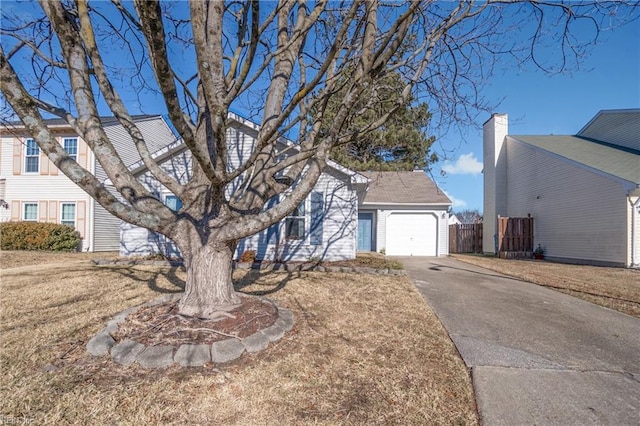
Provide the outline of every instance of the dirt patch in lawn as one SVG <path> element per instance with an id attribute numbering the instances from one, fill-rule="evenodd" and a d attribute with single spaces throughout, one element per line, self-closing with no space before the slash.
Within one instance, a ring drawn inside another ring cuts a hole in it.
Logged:
<path id="1" fill-rule="evenodd" d="M 452 255 L 456 259 L 530 282 L 550 288 L 626 314 L 640 318 L 640 270 L 634 269 L 614 268 L 563 264 L 536 260 L 508 260 L 492 257 L 473 255 Z"/>
<path id="2" fill-rule="evenodd" d="M 16 267 L 1 270 L 0 329 L 2 335 L 0 389 L 0 413 L 7 419 L 26 419 L 36 424 L 295 424 L 478 424 L 469 374 L 437 318 L 407 277 L 330 273 L 288 273 L 236 271 L 237 290 L 254 295 L 266 295 L 295 314 L 295 326 L 285 337 L 260 353 L 245 356 L 233 363 L 194 368 L 173 367 L 159 371 L 117 365 L 107 357 L 89 357 L 84 346 L 116 313 L 164 294 L 180 292 L 184 286 L 184 272 L 179 268 L 160 268 L 149 266 L 94 266 L 87 262 L 66 262 L 64 258 L 47 264 Z"/>

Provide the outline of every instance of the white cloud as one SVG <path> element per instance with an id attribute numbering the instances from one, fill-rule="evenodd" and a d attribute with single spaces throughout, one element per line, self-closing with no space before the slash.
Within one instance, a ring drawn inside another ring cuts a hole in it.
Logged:
<path id="1" fill-rule="evenodd" d="M 444 165 L 441 167 L 442 171 L 443 171 L 449 174 L 468 174 L 475 175 L 480 174 L 483 168 L 483 164 L 477 160 L 472 152 L 467 154 L 463 154 L 453 163 L 450 161 L 445 161 Z"/>
<path id="2" fill-rule="evenodd" d="M 453 209 L 466 207 L 467 205 L 466 201 L 457 198 L 445 191 L 443 191 L 452 202 L 452 207 Z"/>

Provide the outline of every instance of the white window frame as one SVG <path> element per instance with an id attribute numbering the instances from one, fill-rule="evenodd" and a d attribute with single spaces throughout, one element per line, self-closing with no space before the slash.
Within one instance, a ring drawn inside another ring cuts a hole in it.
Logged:
<path id="1" fill-rule="evenodd" d="M 76 137 L 65 137 L 62 142 L 63 148 L 72 159 L 77 162 L 78 148 L 78 138 Z M 75 141 L 75 151 L 74 153 L 70 153 L 66 145 L 67 140 L 68 141 Z"/>
<path id="2" fill-rule="evenodd" d="M 37 222 L 38 220 L 39 208 L 39 203 L 37 202 L 23 202 L 22 205 L 22 221 L 29 222 Z M 35 218 L 31 219 L 26 217 L 27 211 L 27 206 L 29 205 L 34 205 L 35 207 Z"/>
<path id="3" fill-rule="evenodd" d="M 31 138 L 27 138 L 25 142 L 24 161 L 24 174 L 38 174 L 40 171 L 40 148 L 37 144 L 35 140 Z M 28 160 L 34 158 L 36 159 L 36 170 L 28 171 Z M 32 142 L 35 146 L 36 151 L 37 149 L 37 154 L 29 154 L 29 142 Z"/>
<path id="4" fill-rule="evenodd" d="M 75 229 L 77 224 L 77 206 L 76 202 L 60 202 L 60 216 L 59 214 L 61 224 L 71 226 Z M 64 206 L 68 206 L 70 205 L 74 206 L 73 207 L 73 222 L 72 224 L 70 220 L 65 220 L 64 215 Z"/>
<path id="5" fill-rule="evenodd" d="M 284 238 L 288 241 L 306 243 L 309 238 L 310 216 L 310 203 L 308 196 L 304 201 L 300 203 L 304 209 L 304 215 L 296 215 L 290 214 L 284 218 Z M 287 224 L 290 219 L 293 220 L 303 220 L 303 229 L 304 234 L 302 238 L 295 238 L 288 235 L 288 228 Z"/>

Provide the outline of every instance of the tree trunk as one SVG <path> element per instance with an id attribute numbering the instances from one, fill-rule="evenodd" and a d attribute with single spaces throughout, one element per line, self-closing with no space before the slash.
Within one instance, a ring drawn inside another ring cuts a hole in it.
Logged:
<path id="1" fill-rule="evenodd" d="M 234 289 L 232 278 L 232 259 L 236 244 L 220 243 L 194 247 L 187 251 L 183 251 L 184 260 L 187 273 L 185 293 L 178 306 L 180 314 L 200 318 L 214 318 L 224 311 L 228 311 L 239 305 L 241 301 Z"/>

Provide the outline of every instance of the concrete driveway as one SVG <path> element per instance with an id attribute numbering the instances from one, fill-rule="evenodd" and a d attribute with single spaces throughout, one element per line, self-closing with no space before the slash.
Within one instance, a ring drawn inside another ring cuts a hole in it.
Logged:
<path id="1" fill-rule="evenodd" d="M 399 259 L 404 264 L 408 274 L 440 318 L 471 372 L 481 421 L 487 425 L 587 425 L 591 424 L 640 425 L 640 320 L 536 285 L 505 277 L 493 272 L 449 258 L 404 257 Z"/>

